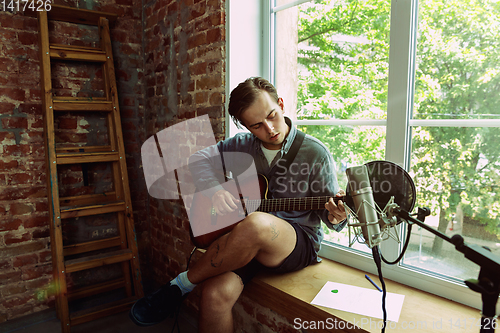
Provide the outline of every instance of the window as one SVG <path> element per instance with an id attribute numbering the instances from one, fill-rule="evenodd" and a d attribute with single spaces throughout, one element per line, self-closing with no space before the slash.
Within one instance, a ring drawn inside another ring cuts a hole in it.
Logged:
<path id="1" fill-rule="evenodd" d="M 270 43 L 270 76 L 284 100 L 287 113 L 303 131 L 318 138 L 328 146 L 337 164 L 337 174 L 341 188 L 346 186 L 345 168 L 375 160 L 389 160 L 405 167 L 412 177 L 417 188 L 417 206 L 428 206 L 432 212 L 426 223 L 449 235 L 459 233 L 470 243 L 488 246 L 493 252 L 500 253 L 500 195 L 497 188 L 500 178 L 500 151 L 496 148 L 500 142 L 500 78 L 498 64 L 500 53 L 500 7 L 497 1 L 485 0 L 472 3 L 468 0 L 415 0 L 400 1 L 380 0 L 274 0 L 270 5 Z M 477 278 L 479 267 L 466 259 L 449 244 L 415 226 L 412 230 L 410 246 L 398 266 L 384 266 L 385 276 L 475 307 L 480 307 L 480 297 L 463 286 L 463 279 Z M 376 271 L 366 246 L 357 244 L 350 248 L 348 231 L 341 233 L 328 233 L 322 255 L 368 271 Z M 389 239 L 381 244 L 382 252 L 389 260 L 398 257 L 402 245 Z M 397 229 L 403 239 L 405 225 Z"/>

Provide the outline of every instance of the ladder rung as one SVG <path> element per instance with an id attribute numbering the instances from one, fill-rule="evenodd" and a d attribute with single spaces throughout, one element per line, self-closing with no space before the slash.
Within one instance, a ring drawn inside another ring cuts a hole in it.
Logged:
<path id="1" fill-rule="evenodd" d="M 92 10 L 80 9 L 73 7 L 69 7 L 60 5 L 52 4 L 50 11 L 47 11 L 48 19 L 50 20 L 67 22 L 80 24 L 93 25 L 99 25 L 99 17 L 105 17 L 111 22 L 115 22 L 118 15 L 114 13 L 93 11 Z M 25 15 L 37 17 L 37 11 L 26 10 Z"/>
<path id="2" fill-rule="evenodd" d="M 105 192 L 107 193 L 96 194 L 92 194 L 76 196 L 64 197 L 60 197 L 60 207 L 69 206 L 75 206 L 92 205 L 92 204 L 108 202 L 112 201 L 116 201 L 116 192 Z"/>
<path id="3" fill-rule="evenodd" d="M 56 111 L 95 111 L 108 112 L 113 111 L 113 103 L 110 101 L 75 101 L 53 100 L 53 110 Z"/>
<path id="4" fill-rule="evenodd" d="M 77 146 L 57 147 L 56 150 L 56 154 L 63 153 L 78 153 L 76 152 L 82 153 L 103 152 L 113 152 L 110 145 L 103 145 L 101 146 Z"/>
<path id="5" fill-rule="evenodd" d="M 62 153 L 56 154 L 57 160 L 57 164 L 68 164 L 85 163 L 104 162 L 119 161 L 119 152 L 96 152 L 92 153 L 82 152 L 77 153 Z"/>
<path id="6" fill-rule="evenodd" d="M 50 45 L 50 56 L 52 59 L 63 60 L 81 61 L 92 62 L 105 62 L 107 59 L 105 52 L 100 49 L 96 48 L 85 48 L 77 47 L 62 45 Z"/>
<path id="7" fill-rule="evenodd" d="M 124 287 L 126 283 L 124 278 L 120 278 L 113 280 L 109 281 L 80 288 L 73 290 L 68 290 L 68 299 L 73 300 L 94 295 L 97 294 Z"/>
<path id="8" fill-rule="evenodd" d="M 71 326 L 80 324 L 103 317 L 114 314 L 122 312 L 128 310 L 138 299 L 138 297 L 130 297 L 119 301 L 103 304 L 96 307 L 76 312 L 70 314 L 70 318 Z"/>
<path id="9" fill-rule="evenodd" d="M 61 219 L 71 218 L 85 216 L 104 214 L 109 213 L 116 212 L 125 211 L 126 206 L 124 201 L 115 201 L 117 202 L 112 202 L 100 204 L 85 206 L 71 207 L 67 207 L 61 208 Z"/>
<path id="10" fill-rule="evenodd" d="M 65 261 L 65 273 L 75 272 L 97 267 L 118 263 L 132 259 L 133 257 L 132 251 L 129 249 L 120 250 L 84 257 Z"/>
<path id="11" fill-rule="evenodd" d="M 121 245 L 121 240 L 119 236 L 115 237 L 112 237 L 104 239 L 82 243 L 75 244 L 64 246 L 64 251 L 63 255 L 66 256 L 78 254 L 108 248 L 119 246 Z"/>
<path id="12" fill-rule="evenodd" d="M 91 101 L 107 101 L 106 97 L 86 97 L 66 96 L 52 96 L 52 100 L 55 101 L 84 101 L 82 102 Z"/>

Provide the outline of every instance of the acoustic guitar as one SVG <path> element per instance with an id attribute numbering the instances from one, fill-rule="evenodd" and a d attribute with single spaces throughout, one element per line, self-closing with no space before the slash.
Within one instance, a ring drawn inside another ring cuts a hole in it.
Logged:
<path id="1" fill-rule="evenodd" d="M 267 198 L 269 192 L 268 187 L 269 182 L 265 176 L 259 174 L 258 179 L 260 192 L 250 197 L 243 197 L 232 187 L 228 186 L 228 183 L 223 183 L 222 187 L 230 192 L 236 198 L 240 198 L 241 203 L 239 209 L 227 214 L 217 214 L 212 204 L 212 199 L 199 192 L 195 193 L 191 207 L 190 218 L 190 223 L 210 224 L 209 230 L 219 229 L 195 237 L 191 231 L 191 237 L 194 244 L 200 248 L 207 248 L 214 241 L 223 235 L 229 232 L 251 212 L 257 211 L 262 212 L 320 210 L 325 209 L 325 204 L 332 196 L 303 197 L 291 198 Z M 344 200 L 345 197 L 333 197 L 334 201 Z M 243 182 L 240 187 L 244 188 L 250 184 Z M 238 191 L 241 193 L 248 193 L 244 191 Z M 255 192 L 248 191 L 250 194 Z"/>

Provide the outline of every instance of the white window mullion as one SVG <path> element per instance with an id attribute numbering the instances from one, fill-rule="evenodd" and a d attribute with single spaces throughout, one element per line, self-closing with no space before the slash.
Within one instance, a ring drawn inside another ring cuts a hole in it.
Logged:
<path id="1" fill-rule="evenodd" d="M 416 0 L 397 0 L 391 2 L 391 26 L 389 60 L 388 99 L 386 138 L 386 160 L 393 162 L 404 168 L 409 167 L 409 148 L 410 132 L 409 123 L 412 106 L 414 67 L 416 16 Z M 402 248 L 401 244 L 391 238 L 381 243 L 381 250 L 385 258 L 390 261 L 394 261 L 399 255 Z M 404 241 L 403 233 L 406 228 L 398 228 L 400 239 Z"/>
<path id="2" fill-rule="evenodd" d="M 416 9 L 416 1 L 412 0 L 397 0 L 391 2 L 391 26 L 389 60 L 388 99 L 386 144 L 386 160 L 391 161 L 403 167 L 407 167 L 407 164 L 409 132 L 408 124 L 412 106 L 413 78 L 413 67 L 415 35 Z"/>
<path id="3" fill-rule="evenodd" d="M 275 13 L 272 11 L 274 0 L 262 0 L 262 39 L 263 43 L 262 56 L 262 77 L 267 78 L 270 82 L 274 82 L 274 63 L 275 31 Z"/>

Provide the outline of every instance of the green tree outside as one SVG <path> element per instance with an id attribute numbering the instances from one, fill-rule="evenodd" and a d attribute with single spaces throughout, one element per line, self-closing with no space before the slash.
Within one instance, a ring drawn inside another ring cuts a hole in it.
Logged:
<path id="1" fill-rule="evenodd" d="M 390 5 L 388 0 L 351 0 L 341 1 L 325 0 L 312 2 L 302 6 L 299 12 L 298 42 L 299 84 L 297 112 L 297 119 L 385 119 L 387 106 Z M 423 0 L 418 3 L 420 15 L 417 39 L 414 106 L 413 119 L 499 119 L 500 110 L 500 2 L 492 0 Z M 440 215 L 439 230 L 444 231 L 459 206 L 467 219 L 481 225 L 488 234 L 499 236 L 500 195 L 497 190 L 500 178 L 500 129 L 495 127 L 417 127 L 412 129 L 411 166 L 413 179 L 417 188 L 417 205 L 429 207 Z M 369 126 L 358 127 L 342 126 L 302 126 L 302 130 L 322 140 L 335 156 L 342 156 L 337 165 L 354 165 L 385 158 L 385 128 Z M 438 255 L 442 244 L 436 237 L 432 250 Z M 339 180 L 345 182 L 344 170 L 339 169 Z"/>

